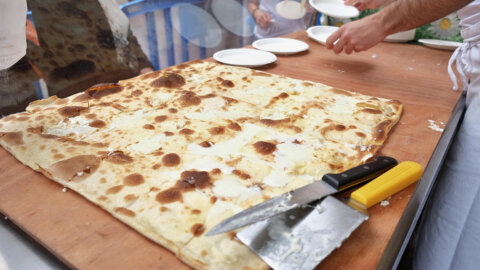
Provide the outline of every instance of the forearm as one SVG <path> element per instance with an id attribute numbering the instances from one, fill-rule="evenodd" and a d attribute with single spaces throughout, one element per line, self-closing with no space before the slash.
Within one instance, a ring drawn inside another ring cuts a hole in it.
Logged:
<path id="1" fill-rule="evenodd" d="M 394 33 L 418 27 L 443 17 L 461 8 L 471 2 L 473 0 L 398 0 L 387 6 L 378 13 L 371 15 L 373 20 L 379 20 L 383 27 L 384 33 L 388 35 Z"/>

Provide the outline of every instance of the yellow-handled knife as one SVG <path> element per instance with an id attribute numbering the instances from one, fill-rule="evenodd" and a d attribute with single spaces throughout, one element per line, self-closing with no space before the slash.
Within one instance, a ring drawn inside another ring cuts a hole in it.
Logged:
<path id="1" fill-rule="evenodd" d="M 274 269 L 278 270 L 287 269 L 313 269 L 346 239 L 359 226 L 368 218 L 366 209 L 407 187 L 421 178 L 423 170 L 419 164 L 411 161 L 406 161 L 399 164 L 388 171 L 352 193 L 346 204 L 332 196 L 326 197 L 321 203 L 314 207 L 299 208 L 291 210 L 268 220 L 259 222 L 247 227 L 236 235 L 238 239 L 244 243 Z"/>

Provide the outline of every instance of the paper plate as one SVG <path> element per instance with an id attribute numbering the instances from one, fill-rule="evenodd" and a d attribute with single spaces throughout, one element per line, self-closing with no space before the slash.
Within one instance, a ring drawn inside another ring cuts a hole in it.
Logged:
<path id="1" fill-rule="evenodd" d="M 260 39 L 254 42 L 253 42 L 252 46 L 257 49 L 270 52 L 277 54 L 292 54 L 304 51 L 309 49 L 309 45 L 302 41 L 294 39 L 288 38 L 266 38 L 264 39 Z"/>
<path id="2" fill-rule="evenodd" d="M 411 29 L 413 30 L 404 31 L 393 34 L 386 37 L 384 41 L 388 42 L 399 43 L 403 42 L 407 42 L 414 39 L 415 35 L 415 29 Z"/>
<path id="3" fill-rule="evenodd" d="M 459 42 L 456 42 L 450 41 L 431 39 L 420 39 L 417 41 L 428 47 L 439 49 L 448 50 L 454 50 L 463 44 Z"/>
<path id="4" fill-rule="evenodd" d="M 343 0 L 309 0 L 310 5 L 318 11 L 326 15 L 337 18 L 350 18 L 359 16 L 359 10 L 352 6 L 347 6 L 343 4 Z"/>
<path id="5" fill-rule="evenodd" d="M 269 52 L 252 49 L 247 49 L 242 48 L 238 49 L 229 49 L 216 52 L 213 56 L 214 59 L 219 62 L 230 65 L 249 67 L 256 67 L 261 66 L 275 62 L 277 58 L 275 55 Z"/>
<path id="6" fill-rule="evenodd" d="M 309 37 L 320 43 L 324 45 L 326 45 L 326 41 L 329 36 L 338 29 L 338 27 L 332 26 L 314 26 L 307 29 L 307 33 Z"/>
<path id="7" fill-rule="evenodd" d="M 294 20 L 299 19 L 305 16 L 306 12 L 306 8 L 301 6 L 302 5 L 298 2 L 292 1 L 280 1 L 275 7 L 276 12 L 282 17 L 290 20 Z"/>

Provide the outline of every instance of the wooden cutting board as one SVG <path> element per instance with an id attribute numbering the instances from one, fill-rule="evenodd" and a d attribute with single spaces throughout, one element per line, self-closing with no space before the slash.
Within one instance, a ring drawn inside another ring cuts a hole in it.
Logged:
<path id="1" fill-rule="evenodd" d="M 300 79 L 310 80 L 368 95 L 400 100 L 404 106 L 404 112 L 399 122 L 393 129 L 380 154 L 394 156 L 398 161 L 413 160 L 425 167 L 442 133 L 429 128 L 429 119 L 442 127 L 447 123 L 460 93 L 452 91 L 452 86 L 447 73 L 447 66 L 451 51 L 444 51 L 406 44 L 383 43 L 366 52 L 350 55 L 336 55 L 321 45 L 309 39 L 303 30 L 288 36 L 307 42 L 310 46 L 309 51 L 291 56 L 279 56 L 277 63 L 259 69 Z M 86 269 L 190 269 L 171 253 L 128 227 L 103 210 L 72 191 L 62 192 L 63 187 L 24 166 L 0 147 L 0 211 L 60 259 L 73 268 Z M 414 189 L 412 186 L 390 198 L 388 206 L 374 206 L 369 210 L 370 219 L 361 226 L 335 251 L 319 265 L 318 269 L 374 269 L 377 264 Z"/>

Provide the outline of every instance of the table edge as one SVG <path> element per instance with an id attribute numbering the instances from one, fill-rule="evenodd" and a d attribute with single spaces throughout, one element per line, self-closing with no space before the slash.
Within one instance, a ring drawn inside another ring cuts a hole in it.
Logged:
<path id="1" fill-rule="evenodd" d="M 454 137 L 458 129 L 461 120 L 465 111 L 466 103 L 466 95 L 464 91 L 459 97 L 445 128 L 432 154 L 425 169 L 421 179 L 418 183 L 411 198 L 408 203 L 377 265 L 376 270 L 397 269 L 402 260 L 403 255 L 412 238 L 414 232 L 427 202 L 431 194 L 430 194 L 436 182 L 436 178 L 445 159 Z"/>

